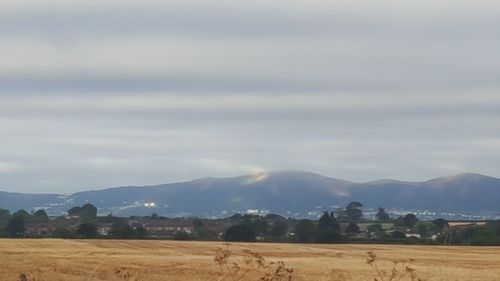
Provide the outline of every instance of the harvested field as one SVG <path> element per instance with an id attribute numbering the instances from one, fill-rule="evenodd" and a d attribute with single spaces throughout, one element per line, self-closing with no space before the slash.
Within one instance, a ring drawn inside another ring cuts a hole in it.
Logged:
<path id="1" fill-rule="evenodd" d="M 21 273 L 26 274 L 28 280 L 56 281 L 61 280 L 77 281 L 108 280 L 178 281 L 184 280 L 220 281 L 219 267 L 213 260 L 218 247 L 225 247 L 224 243 L 210 242 L 140 241 L 100 240 L 59 240 L 55 239 L 29 240 L 0 239 L 0 281 L 18 281 Z M 378 266 L 382 269 L 391 270 L 393 260 L 413 258 L 415 260 L 411 265 L 422 280 L 500 280 L 500 247 L 449 247 L 427 246 L 375 245 L 324 245 L 300 244 L 230 243 L 229 248 L 231 254 L 229 262 L 234 261 L 240 263 L 245 249 L 260 253 L 268 261 L 284 261 L 287 267 L 293 268 L 293 280 L 321 281 L 336 280 L 374 280 L 377 272 L 366 262 L 368 250 L 376 253 Z M 241 280 L 257 280 L 269 269 L 261 268 L 253 270 L 244 276 Z M 223 280 L 232 280 L 230 275 L 226 275 Z M 407 275 L 404 280 L 412 280 Z"/>

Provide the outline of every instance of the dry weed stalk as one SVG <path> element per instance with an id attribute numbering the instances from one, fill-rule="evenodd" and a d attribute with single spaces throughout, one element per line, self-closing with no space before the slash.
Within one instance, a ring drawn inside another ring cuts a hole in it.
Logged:
<path id="1" fill-rule="evenodd" d="M 260 253 L 248 250 L 244 250 L 241 262 L 235 262 L 231 261 L 231 252 L 229 249 L 229 244 L 225 244 L 225 248 L 217 248 L 214 260 L 219 267 L 219 277 L 217 281 L 229 280 L 232 281 L 241 281 L 249 272 L 265 271 L 258 280 L 263 281 L 292 281 L 294 272 L 292 268 L 287 267 L 283 261 L 275 262 L 267 262 Z"/>
<path id="2" fill-rule="evenodd" d="M 215 254 L 214 261 L 219 267 L 218 277 L 217 281 L 243 281 L 246 276 L 247 278 L 249 273 L 257 273 L 259 277 L 255 280 L 262 281 L 292 281 L 294 278 L 294 270 L 286 265 L 284 261 L 271 262 L 267 262 L 260 253 L 249 250 L 242 250 L 243 258 L 239 261 L 235 261 L 231 260 L 232 254 L 229 248 L 229 244 L 225 244 L 225 247 L 217 248 Z M 392 268 L 388 270 L 381 268 L 377 262 L 377 256 L 373 251 L 369 251 L 366 262 L 375 272 L 375 276 L 372 281 L 400 281 L 404 280 L 417 281 L 426 281 L 417 275 L 416 269 L 411 266 L 414 261 L 413 259 L 406 259 L 394 260 L 392 263 Z M 131 269 L 127 267 L 118 267 L 113 270 L 114 274 L 121 280 L 130 281 L 139 281 L 140 279 L 134 276 Z M 332 269 L 329 276 L 329 281 L 347 281 L 352 279 L 349 273 L 343 270 L 337 269 Z M 19 276 L 19 281 L 45 281 L 44 277 L 36 278 L 34 274 L 27 274 L 21 273 Z"/>
<path id="3" fill-rule="evenodd" d="M 271 267 L 271 271 L 270 273 L 266 273 L 259 279 L 262 281 L 283 281 L 281 280 L 291 281 L 293 277 L 294 270 L 291 268 L 287 267 L 283 261 L 279 261 L 277 262 L 271 262 L 269 267 Z"/>
<path id="4" fill-rule="evenodd" d="M 374 278 L 374 281 L 394 281 L 405 280 L 402 278 L 408 277 L 412 281 L 426 281 L 418 277 L 415 268 L 411 267 L 411 265 L 414 261 L 413 259 L 409 259 L 393 260 L 393 264 L 391 270 L 382 269 L 378 266 L 376 254 L 372 251 L 367 252 L 368 257 L 366 262 L 375 270 L 377 277 Z"/>
<path id="5" fill-rule="evenodd" d="M 347 272 L 344 270 L 336 269 L 332 269 L 330 272 L 329 278 L 328 281 L 347 281 L 352 280 L 351 275 Z"/>
<path id="6" fill-rule="evenodd" d="M 19 276 L 19 281 L 44 281 L 44 278 L 40 278 L 36 279 L 34 275 L 35 274 L 29 274 L 21 273 Z"/>
<path id="7" fill-rule="evenodd" d="M 28 279 L 28 275 L 27 275 L 23 273 L 22 272 L 19 276 L 19 281 L 30 281 L 32 280 L 29 280 L 33 278 Z"/>
<path id="8" fill-rule="evenodd" d="M 114 268 L 114 272 L 121 280 L 132 281 L 139 281 L 130 271 L 130 269 L 125 267 Z"/>

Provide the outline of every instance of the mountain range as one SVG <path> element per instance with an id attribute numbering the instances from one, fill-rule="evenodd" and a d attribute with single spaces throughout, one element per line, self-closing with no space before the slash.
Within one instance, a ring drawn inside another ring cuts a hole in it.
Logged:
<path id="1" fill-rule="evenodd" d="M 464 212 L 468 213 L 483 212 L 500 213 L 500 179 L 476 174 L 462 174 L 434 179 L 423 182 L 409 182 L 393 180 L 382 180 L 364 183 L 358 183 L 327 177 L 313 173 L 300 171 L 281 171 L 279 172 L 261 173 L 229 178 L 204 178 L 186 182 L 147 186 L 130 186 L 80 192 L 68 195 L 56 194 L 32 194 L 0 192 L 0 207 L 12 210 L 23 209 L 29 210 L 44 208 L 49 214 L 56 215 L 61 214 L 73 206 L 78 206 L 89 202 L 95 205 L 101 213 L 111 212 L 122 215 L 135 215 L 156 213 L 164 215 L 199 215 L 214 216 L 254 210 L 266 210 L 273 213 L 284 214 L 302 214 L 317 210 L 327 210 L 337 206 L 344 206 L 352 201 L 362 202 L 364 206 L 374 208 L 378 207 L 423 210 L 438 212 Z"/>

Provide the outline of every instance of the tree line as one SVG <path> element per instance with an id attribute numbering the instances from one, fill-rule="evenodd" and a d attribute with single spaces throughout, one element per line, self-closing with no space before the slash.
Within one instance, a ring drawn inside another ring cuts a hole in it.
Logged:
<path id="1" fill-rule="evenodd" d="M 196 218 L 187 219 L 192 225 L 193 232 L 179 231 L 171 238 L 181 240 L 211 240 L 244 241 L 294 242 L 305 243 L 342 243 L 347 242 L 364 243 L 368 242 L 387 243 L 421 243 L 455 245 L 500 245 L 500 220 L 486 222 L 482 225 L 471 225 L 463 227 L 451 227 L 445 219 L 427 220 L 419 220 L 416 215 L 410 213 L 393 219 L 383 208 L 379 208 L 374 220 L 363 219 L 362 203 L 358 202 L 351 202 L 344 208 L 330 212 L 324 212 L 317 220 L 286 218 L 279 215 L 269 214 L 264 216 L 245 214 L 237 214 L 224 219 L 212 220 Z M 90 203 L 79 207 L 74 207 L 68 210 L 68 218 L 77 217 L 78 223 L 75 228 L 56 227 L 52 232 L 43 237 L 76 238 L 94 238 L 103 237 L 98 231 L 98 222 L 111 225 L 110 231 L 104 236 L 108 238 L 133 239 L 148 239 L 148 231 L 142 226 L 131 227 L 130 218 L 116 217 L 112 215 L 97 217 L 97 208 Z M 4 209 L 0 209 L 0 237 L 25 237 L 27 225 L 49 222 L 50 218 L 44 210 L 39 210 L 29 213 L 24 210 L 19 210 L 13 213 Z M 154 214 L 139 219 L 152 221 L 166 219 Z M 213 224 L 221 223 L 226 226 L 221 234 L 214 229 Z"/>

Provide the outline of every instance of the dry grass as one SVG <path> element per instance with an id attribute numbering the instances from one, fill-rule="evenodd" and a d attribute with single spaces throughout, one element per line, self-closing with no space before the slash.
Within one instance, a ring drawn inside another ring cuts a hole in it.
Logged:
<path id="1" fill-rule="evenodd" d="M 223 247 L 217 248 L 214 261 L 219 268 L 219 277 L 216 281 L 222 281 L 226 280 L 233 281 L 238 281 L 243 280 L 248 274 L 258 275 L 257 280 L 264 281 L 291 281 L 294 276 L 294 270 L 286 265 L 284 261 L 268 262 L 260 253 L 249 250 L 243 250 L 243 256 L 240 261 L 235 261 L 231 259 L 232 253 L 228 244 Z"/>
<path id="2" fill-rule="evenodd" d="M 210 280 L 232 281 L 246 272 L 240 280 L 285 280 L 287 271 L 293 269 L 290 275 L 297 281 L 391 280 L 383 278 L 390 277 L 395 266 L 402 279 L 393 278 L 392 280 L 410 280 L 415 277 L 424 280 L 500 280 L 500 247 L 448 247 L 426 246 L 374 245 L 325 245 L 242 243 L 232 243 L 228 249 L 224 243 L 157 241 L 79 240 L 18 240 L 0 239 L 0 281 L 20 281 L 20 273 L 26 274 L 23 278 L 28 281 L 76 281 L 113 280 L 150 281 Z M 231 266 L 236 263 L 239 267 L 229 267 L 233 271 L 224 274 L 228 267 L 222 268 L 220 263 L 213 260 L 220 248 L 229 250 L 229 255 L 224 262 Z M 367 254 L 370 250 L 376 253 L 375 265 L 379 270 L 372 268 L 374 263 L 367 263 Z M 413 269 L 419 276 L 411 275 Z M 281 275 L 274 276 L 277 269 Z"/>

